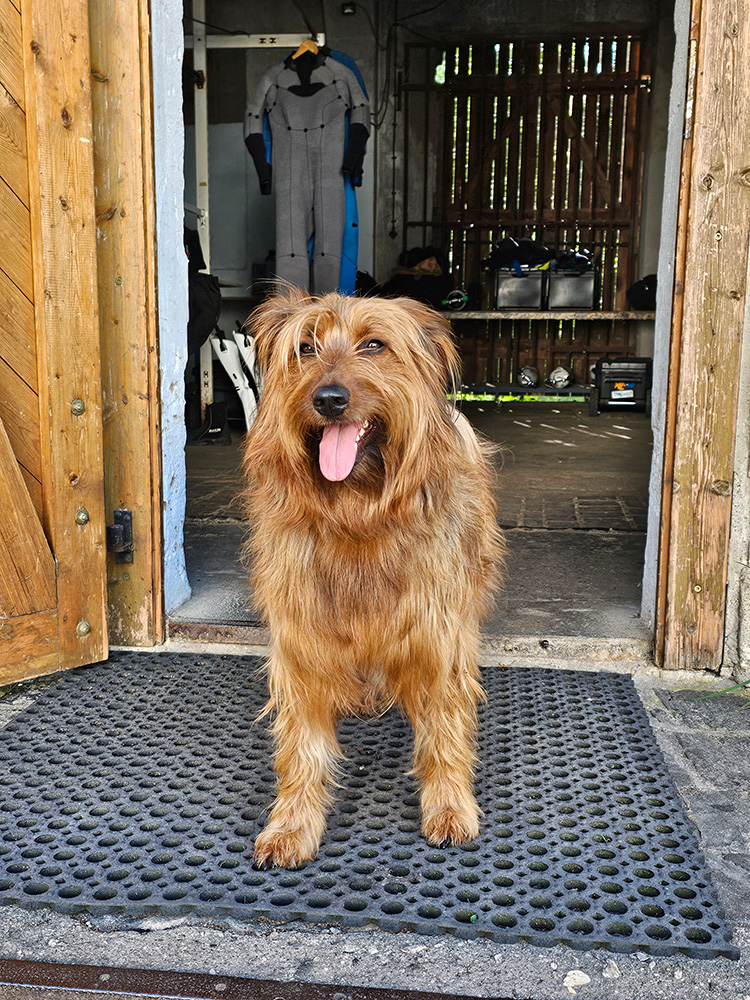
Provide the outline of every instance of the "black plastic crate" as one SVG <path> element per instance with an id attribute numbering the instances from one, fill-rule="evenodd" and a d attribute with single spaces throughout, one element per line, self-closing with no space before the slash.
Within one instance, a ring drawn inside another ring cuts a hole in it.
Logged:
<path id="1" fill-rule="evenodd" d="M 497 270 L 495 274 L 495 309 L 500 310 L 543 310 L 545 302 L 547 286 L 546 279 L 546 272 L 538 270 L 524 271 L 520 277 L 514 270 Z"/>
<path id="2" fill-rule="evenodd" d="M 617 406 L 643 410 L 650 413 L 650 398 L 652 383 L 652 358 L 635 358 L 599 359 L 594 368 L 594 384 L 589 397 L 589 410 L 592 415 L 598 413 L 601 407 Z"/>
<path id="3" fill-rule="evenodd" d="M 596 272 L 592 270 L 584 273 L 559 271 L 553 271 L 549 273 L 548 284 L 548 309 L 553 310 L 593 310 L 595 306 L 596 286 Z"/>

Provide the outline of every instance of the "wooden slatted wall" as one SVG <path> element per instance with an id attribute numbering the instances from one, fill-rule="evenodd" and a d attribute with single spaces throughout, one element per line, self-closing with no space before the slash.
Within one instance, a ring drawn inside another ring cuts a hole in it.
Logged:
<path id="1" fill-rule="evenodd" d="M 0 260 L 0 416 L 37 514 L 42 515 L 41 459 L 40 431 L 30 214 L 23 65 L 21 59 L 21 14 L 17 5 L 8 0 L 0 0 L 0 244 L 3 250 Z"/>
<path id="2" fill-rule="evenodd" d="M 556 250 L 580 246 L 594 251 L 601 266 L 596 311 L 626 311 L 625 290 L 637 278 L 638 228 L 643 149 L 647 117 L 648 81 L 645 49 L 638 38 L 609 36 L 549 42 L 511 41 L 455 46 L 445 50 L 423 45 L 408 46 L 403 94 L 408 167 L 405 185 L 405 248 L 437 244 L 448 253 L 456 286 L 483 285 L 481 309 L 491 308 L 491 275 L 480 267 L 494 243 L 506 236 L 532 238 Z M 600 356 L 633 353 L 629 323 L 610 319 L 590 321 L 505 321 L 499 328 L 462 323 L 460 332 L 466 375 L 469 381 L 511 381 L 519 366 L 535 363 L 543 374 L 557 364 L 569 364 L 580 379 L 587 382 L 588 366 Z"/>

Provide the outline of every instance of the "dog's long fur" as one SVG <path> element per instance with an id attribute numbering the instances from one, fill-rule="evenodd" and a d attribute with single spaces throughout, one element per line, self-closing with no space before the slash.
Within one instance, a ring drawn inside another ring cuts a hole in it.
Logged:
<path id="1" fill-rule="evenodd" d="M 460 843 L 477 836 L 480 813 L 472 791 L 477 702 L 483 697 L 477 666 L 479 622 L 489 610 L 503 556 L 503 542 L 496 523 L 489 452 L 445 396 L 456 376 L 459 361 L 447 323 L 434 311 L 410 299 L 347 298 L 333 293 L 316 299 L 291 289 L 267 301 L 249 320 L 265 375 L 263 399 L 244 455 L 251 534 L 247 547 L 255 600 L 269 621 L 273 649 L 267 666 L 279 791 L 266 827 L 255 842 L 256 864 L 294 867 L 317 854 L 341 752 L 335 734 L 340 716 L 382 712 L 395 703 L 408 715 L 415 733 L 414 771 L 421 785 L 422 832 L 431 843 Z M 319 442 L 326 423 L 360 423 L 370 421 L 359 459 L 345 479 L 333 482 L 323 477 L 318 462 Z M 351 397 L 343 415 L 321 416 L 312 399 L 321 386 L 345 387 Z"/>

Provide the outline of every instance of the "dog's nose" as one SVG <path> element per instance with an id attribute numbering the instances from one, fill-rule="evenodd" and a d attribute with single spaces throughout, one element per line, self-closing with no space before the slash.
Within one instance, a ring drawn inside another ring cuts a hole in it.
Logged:
<path id="1" fill-rule="evenodd" d="M 312 395 L 313 405 L 317 412 L 326 417 L 335 417 L 341 415 L 348 407 L 351 393 L 343 386 L 333 384 L 319 387 Z"/>

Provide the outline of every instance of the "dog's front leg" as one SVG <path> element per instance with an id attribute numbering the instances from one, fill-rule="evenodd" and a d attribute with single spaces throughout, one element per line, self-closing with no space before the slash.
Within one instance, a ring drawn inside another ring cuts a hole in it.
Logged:
<path id="1" fill-rule="evenodd" d="M 276 712 L 272 730 L 276 745 L 274 764 L 278 779 L 278 793 L 266 826 L 256 839 L 254 849 L 255 864 L 260 867 L 275 866 L 293 868 L 316 856 L 326 825 L 325 815 L 332 798 L 329 787 L 337 762 L 342 755 L 336 737 L 336 718 L 330 707 L 311 697 L 309 690 L 297 696 L 288 687 L 281 701 L 275 698 Z"/>
<path id="2" fill-rule="evenodd" d="M 420 781 L 421 830 L 427 840 L 434 845 L 461 844 L 478 836 L 480 811 L 473 793 L 473 779 L 477 722 L 476 711 L 477 702 L 482 696 L 480 685 L 468 677 L 465 684 L 412 692 L 403 702 L 414 730 L 414 773 Z"/>

